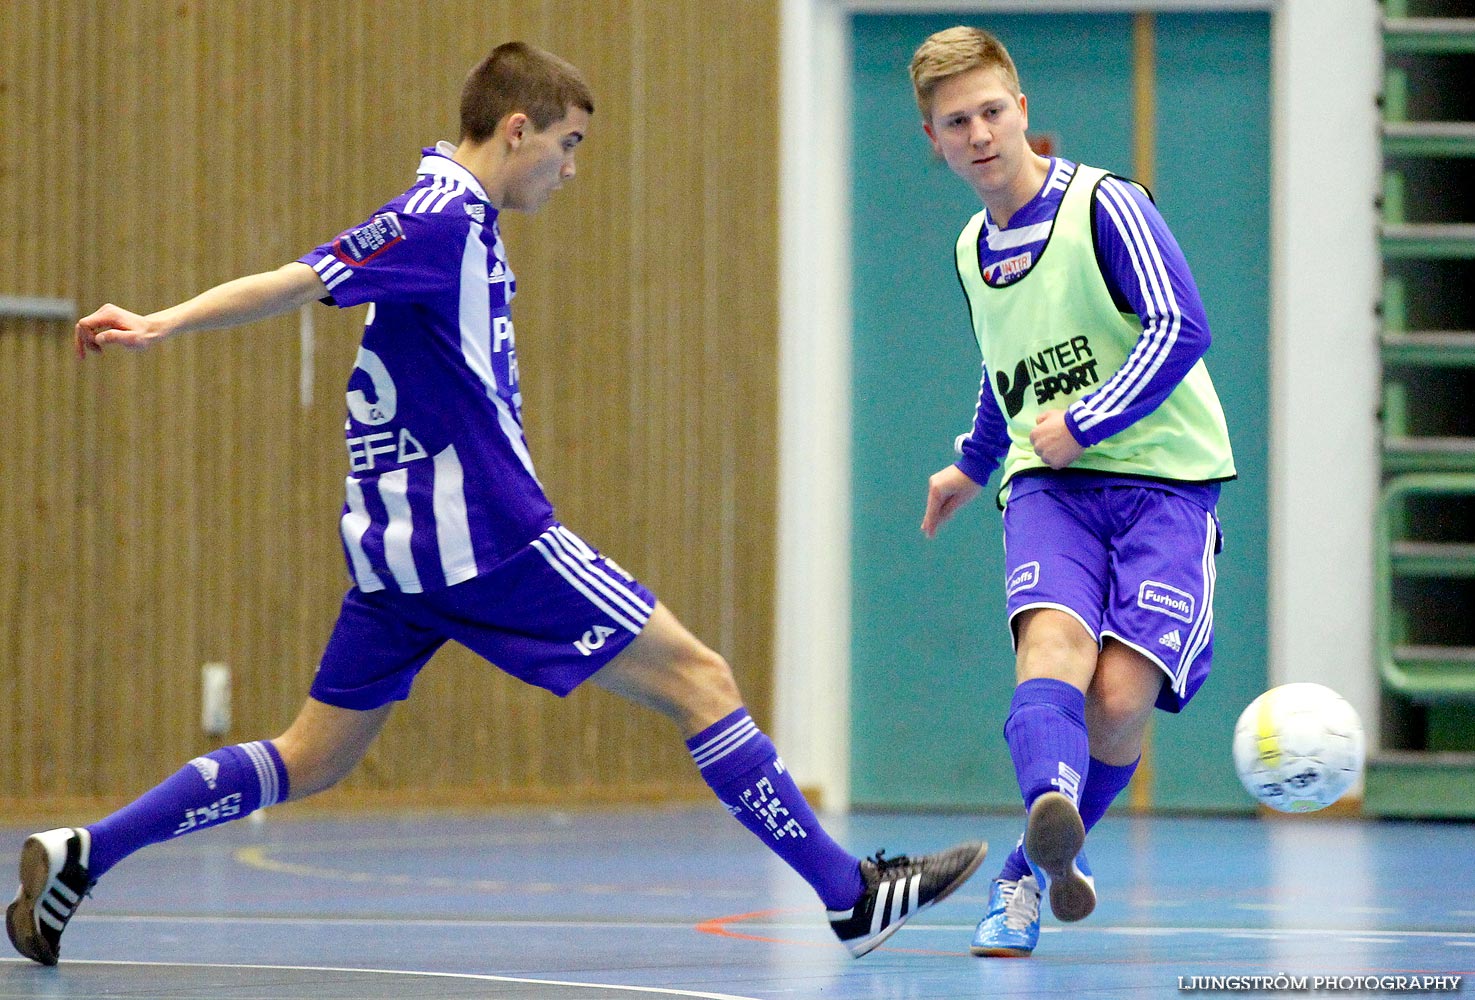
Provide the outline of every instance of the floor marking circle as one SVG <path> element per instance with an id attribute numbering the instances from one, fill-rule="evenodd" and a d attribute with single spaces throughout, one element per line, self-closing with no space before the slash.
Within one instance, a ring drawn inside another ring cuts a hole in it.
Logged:
<path id="1" fill-rule="evenodd" d="M 623 885 L 600 883 L 576 883 L 560 884 L 547 881 L 523 882 L 360 871 L 287 861 L 272 855 L 291 850 L 291 845 L 255 845 L 235 849 L 232 859 L 249 868 L 291 877 L 357 884 L 422 887 L 489 893 L 521 892 L 547 895 L 574 892 L 596 895 L 624 894 L 655 897 L 678 898 L 688 895 L 690 891 L 678 886 L 643 885 Z M 704 895 L 720 898 L 740 898 L 749 894 L 745 889 L 703 889 Z M 319 850 L 323 845 L 318 843 L 309 846 Z"/>
<path id="2" fill-rule="evenodd" d="M 406 977 L 423 977 L 561 988 L 621 991 L 705 1000 L 757 1000 L 738 995 L 660 987 L 553 980 L 485 974 L 322 966 L 306 966 L 239 963 L 204 963 L 87 959 L 66 962 L 67 966 L 94 965 L 150 968 L 255 970 L 260 971 L 380 975 Z M 8 964 L 33 965 L 28 960 L 4 958 L 0 960 Z"/>

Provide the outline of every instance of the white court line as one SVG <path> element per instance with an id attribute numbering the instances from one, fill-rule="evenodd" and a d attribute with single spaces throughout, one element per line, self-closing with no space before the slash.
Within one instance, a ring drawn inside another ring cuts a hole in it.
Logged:
<path id="1" fill-rule="evenodd" d="M 139 923 L 324 925 L 343 926 L 376 926 L 387 925 L 436 928 L 565 928 L 592 929 L 689 930 L 692 923 L 682 920 L 663 921 L 551 920 L 478 918 L 448 919 L 385 917 L 282 916 L 260 915 L 195 915 L 83 913 L 78 919 L 84 922 Z M 1214 934 L 1231 936 L 1250 935 L 1259 937 L 1290 936 L 1375 937 L 1384 943 L 1391 938 L 1446 938 L 1451 944 L 1465 942 L 1475 947 L 1475 930 L 1404 930 L 1377 928 L 1326 928 L 1147 926 L 1128 925 L 1108 926 L 1075 926 L 1070 927 L 1042 926 L 1043 934 L 1177 935 Z M 828 928 L 820 921 L 731 921 L 731 926 L 749 930 L 820 931 Z M 975 924 L 936 923 L 912 921 L 900 928 L 900 933 L 974 931 Z"/>
<path id="2" fill-rule="evenodd" d="M 644 921 L 528 919 L 504 918 L 405 918 L 394 916 L 367 917 L 248 915 L 226 915 L 216 914 L 194 915 L 97 913 L 84 913 L 77 919 L 82 922 L 99 923 L 168 923 L 228 925 L 232 924 L 315 925 L 379 927 L 389 925 L 398 927 L 447 928 L 485 927 L 490 928 L 557 928 L 590 929 L 690 930 L 693 925 L 690 920 Z"/>
<path id="3" fill-rule="evenodd" d="M 1233 927 L 1197 926 L 1169 926 L 1161 927 L 1130 925 L 1104 926 L 1042 926 L 1042 934 L 1110 934 L 1134 936 L 1141 935 L 1201 935 L 1205 934 L 1271 936 L 1327 936 L 1338 937 L 1375 935 L 1379 938 L 1426 938 L 1465 939 L 1475 946 L 1475 931 L 1437 930 L 1406 930 L 1360 927 L 1346 928 Z M 815 929 L 823 925 L 811 923 L 752 920 L 724 922 L 724 926 L 746 930 L 798 930 Z M 950 924 L 913 921 L 901 927 L 899 933 L 973 931 L 975 924 Z"/>
<path id="4" fill-rule="evenodd" d="M 418 976 L 466 980 L 609 990 L 618 990 L 681 997 L 699 998 L 703 1000 L 757 1000 L 753 998 L 727 994 L 684 990 L 669 988 L 548 980 L 480 974 L 361 968 L 222 963 L 200 963 L 100 960 L 69 960 L 67 965 L 95 965 L 161 968 L 241 969 L 248 970 L 377 974 L 393 976 Z M 2 962 L 32 964 L 28 960 L 4 958 Z"/>

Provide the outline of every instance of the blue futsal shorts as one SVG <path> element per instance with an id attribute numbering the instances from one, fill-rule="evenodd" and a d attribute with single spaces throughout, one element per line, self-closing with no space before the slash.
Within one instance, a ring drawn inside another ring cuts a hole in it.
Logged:
<path id="1" fill-rule="evenodd" d="M 518 679 L 564 696 L 622 652 L 640 633 L 657 601 L 648 589 L 565 527 L 555 524 L 518 553 L 487 573 L 443 589 L 413 595 L 389 590 L 366 593 L 355 587 L 346 594 L 339 617 L 310 690 L 313 699 L 345 709 L 367 710 L 407 698 L 414 680 L 431 656 L 449 639 L 460 643 Z"/>
<path id="2" fill-rule="evenodd" d="M 1212 660 L 1215 557 L 1222 543 L 1216 514 L 1183 496 L 1160 488 L 1116 485 L 1094 488 L 1047 488 L 1016 492 L 1004 512 L 1007 608 L 1012 632 L 1015 616 L 1032 608 L 1053 608 L 1077 618 L 1099 645 L 1108 637 L 1119 640 L 1156 663 L 1166 676 L 1155 705 L 1168 712 L 1180 712 L 1207 678 Z"/>

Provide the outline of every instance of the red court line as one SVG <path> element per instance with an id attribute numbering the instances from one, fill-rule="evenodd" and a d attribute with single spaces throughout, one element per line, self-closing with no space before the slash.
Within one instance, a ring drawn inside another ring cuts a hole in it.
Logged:
<path id="1" fill-rule="evenodd" d="M 694 929 L 701 933 L 734 939 L 817 948 L 835 948 L 839 942 L 819 942 L 790 937 L 780 938 L 732 930 L 728 925 L 739 923 L 762 920 L 782 915 L 805 914 L 811 911 L 788 909 L 768 909 L 713 918 L 696 924 Z M 875 950 L 910 954 L 955 957 L 969 953 L 963 952 L 900 948 L 883 945 Z"/>

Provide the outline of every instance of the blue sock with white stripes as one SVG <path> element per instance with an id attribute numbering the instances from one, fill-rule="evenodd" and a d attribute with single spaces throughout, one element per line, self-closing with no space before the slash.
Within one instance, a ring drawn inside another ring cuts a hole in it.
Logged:
<path id="1" fill-rule="evenodd" d="M 224 747 L 205 756 L 193 759 L 179 771 L 125 807 L 87 828 L 91 835 L 90 878 L 97 879 L 124 858 L 142 848 L 182 834 L 249 815 L 253 811 L 285 800 L 288 793 L 288 777 L 279 753 L 270 741 L 262 741 Z"/>
<path id="2" fill-rule="evenodd" d="M 842 910 L 854 905 L 864 890 L 858 859 L 847 852 L 826 833 L 784 766 L 769 738 L 755 726 L 746 709 L 740 708 L 686 741 L 702 776 L 731 814 L 790 866 L 813 887 L 829 910 Z"/>

